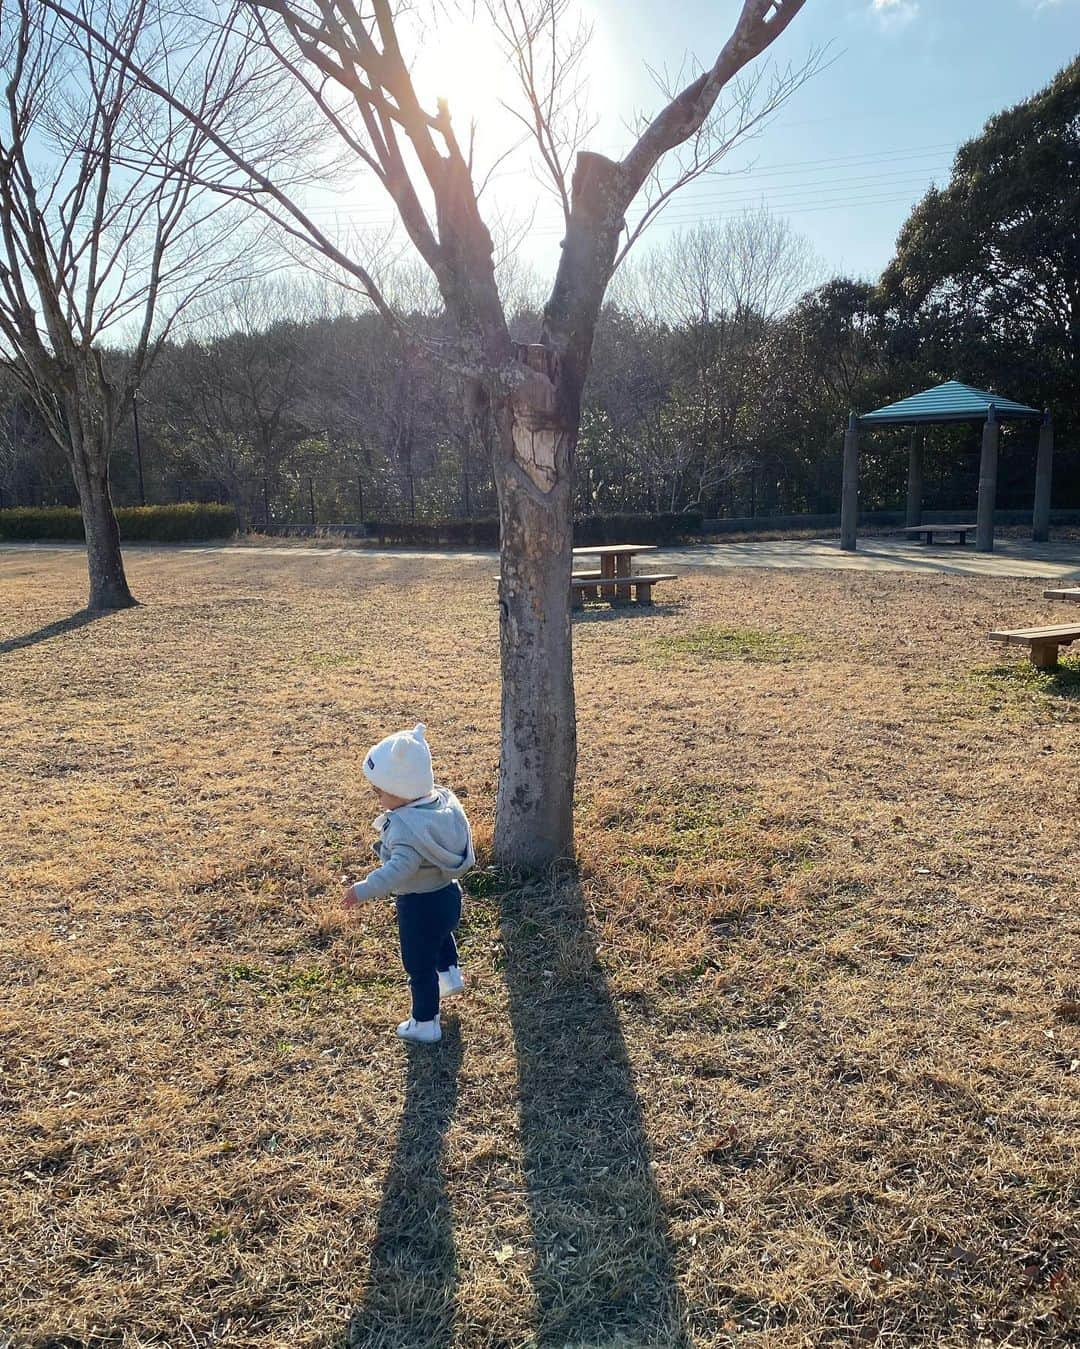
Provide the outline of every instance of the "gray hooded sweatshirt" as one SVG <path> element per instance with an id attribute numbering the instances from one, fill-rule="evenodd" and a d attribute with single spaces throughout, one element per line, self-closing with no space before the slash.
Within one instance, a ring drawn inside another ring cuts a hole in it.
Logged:
<path id="1" fill-rule="evenodd" d="M 470 826 L 462 806 L 451 790 L 437 786 L 430 795 L 380 815 L 372 824 L 381 836 L 375 848 L 382 864 L 352 889 L 358 902 L 395 894 L 435 892 L 462 876 L 476 864 Z"/>

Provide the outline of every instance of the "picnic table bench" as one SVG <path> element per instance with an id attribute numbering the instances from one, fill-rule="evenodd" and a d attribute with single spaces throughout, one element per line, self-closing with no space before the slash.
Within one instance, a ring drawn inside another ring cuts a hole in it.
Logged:
<path id="1" fill-rule="evenodd" d="M 1080 639 L 1080 624 L 1074 623 L 1023 629 L 994 631 L 989 634 L 992 641 L 1016 645 L 1026 645 L 1029 649 L 1031 662 L 1037 668 L 1044 670 L 1057 669 L 1059 648 Z"/>
<path id="2" fill-rule="evenodd" d="M 1067 587 L 1063 588 L 1052 588 L 1044 590 L 1043 594 L 1045 598 L 1059 599 L 1080 602 L 1080 587 Z"/>
<path id="3" fill-rule="evenodd" d="M 614 607 L 629 604 L 632 595 L 640 605 L 651 605 L 653 585 L 679 577 L 674 573 L 636 573 L 632 571 L 632 559 L 636 554 L 658 551 L 654 545 L 625 544 L 573 548 L 572 553 L 575 560 L 580 557 L 599 557 L 600 569 L 572 570 L 570 586 L 572 608 L 581 609 L 586 598 L 598 600 L 606 596 Z"/>
<path id="4" fill-rule="evenodd" d="M 960 547 L 966 544 L 968 534 L 976 530 L 976 524 L 926 524 L 904 527 L 902 532 L 907 535 L 922 536 L 924 545 L 928 546 L 933 544 L 935 534 L 951 534 L 956 536 L 956 542 Z"/>
<path id="5" fill-rule="evenodd" d="M 632 572 L 632 560 L 635 555 L 656 551 L 655 545 L 624 544 L 573 548 L 573 557 L 599 557 L 600 570 L 574 570 L 571 579 L 571 596 L 573 608 L 581 608 L 586 598 L 595 599 L 607 597 L 614 607 L 628 603 L 632 593 L 639 604 L 647 605 L 652 603 L 652 587 L 661 582 L 678 577 L 674 574 L 662 573 L 645 574 Z"/>
<path id="6" fill-rule="evenodd" d="M 582 573 L 573 575 L 571 582 L 573 608 L 580 608 L 586 598 L 599 599 L 608 596 L 614 606 L 627 602 L 629 591 L 634 592 L 637 603 L 647 605 L 652 603 L 651 593 L 653 585 L 672 579 L 678 579 L 676 574 L 661 573 L 649 574 L 632 574 L 626 577 L 605 578 L 589 573 Z"/>

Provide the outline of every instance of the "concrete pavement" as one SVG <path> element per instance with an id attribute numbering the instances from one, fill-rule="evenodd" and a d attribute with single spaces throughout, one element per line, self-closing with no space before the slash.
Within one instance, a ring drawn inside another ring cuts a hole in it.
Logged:
<path id="1" fill-rule="evenodd" d="M 755 542 L 718 542 L 684 547 L 664 548 L 649 556 L 649 565 L 684 567 L 855 570 L 1008 577 L 1028 577 L 1056 580 L 1080 578 L 1080 541 L 1053 541 L 1043 544 L 1014 539 L 998 540 L 993 554 L 978 554 L 970 546 L 942 545 L 929 547 L 904 540 L 870 538 L 860 541 L 857 553 L 843 553 L 834 539 L 782 540 Z M 470 551 L 293 547 L 218 545 L 157 545 L 135 544 L 126 546 L 124 552 L 239 556 L 256 555 L 262 560 L 285 561 L 291 557 L 347 559 L 358 564 L 365 559 L 410 559 L 497 565 L 497 552 L 484 550 Z M 82 545 L 74 543 L 26 543 L 0 542 L 0 555 L 82 551 Z"/>
<path id="2" fill-rule="evenodd" d="M 971 546 L 943 545 L 930 547 L 900 539 L 871 538 L 860 541 L 856 553 L 843 552 L 836 541 L 824 539 L 718 543 L 700 546 L 662 550 L 652 557 L 661 565 L 691 566 L 922 572 L 926 574 L 965 574 L 978 576 L 1060 578 L 1080 576 L 1080 541 L 1037 543 L 1020 540 L 998 540 L 992 554 L 977 553 Z"/>

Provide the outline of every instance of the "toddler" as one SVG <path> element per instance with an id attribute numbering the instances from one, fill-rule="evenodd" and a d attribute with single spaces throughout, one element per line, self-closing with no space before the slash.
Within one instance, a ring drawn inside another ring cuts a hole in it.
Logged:
<path id="1" fill-rule="evenodd" d="M 409 977 L 413 1014 L 396 1029 L 400 1038 L 429 1044 L 441 1040 L 440 998 L 460 993 L 464 987 L 453 932 L 460 920 L 462 892 L 457 880 L 476 864 L 469 821 L 452 790 L 434 784 L 432 761 L 423 723 L 411 730 L 393 733 L 371 748 L 362 769 L 375 791 L 383 811 L 372 823 L 380 837 L 375 849 L 382 865 L 345 891 L 344 908 L 352 910 L 364 901 L 395 894 L 402 963 Z"/>

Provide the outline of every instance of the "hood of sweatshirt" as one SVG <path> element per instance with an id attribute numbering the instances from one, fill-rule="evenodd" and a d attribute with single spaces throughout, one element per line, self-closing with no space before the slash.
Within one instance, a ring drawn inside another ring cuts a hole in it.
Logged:
<path id="1" fill-rule="evenodd" d="M 476 864 L 469 822 L 459 801 L 450 789 L 437 786 L 429 797 L 387 813 L 387 827 L 398 838 L 412 847 L 427 861 L 454 877 L 463 875 Z"/>

